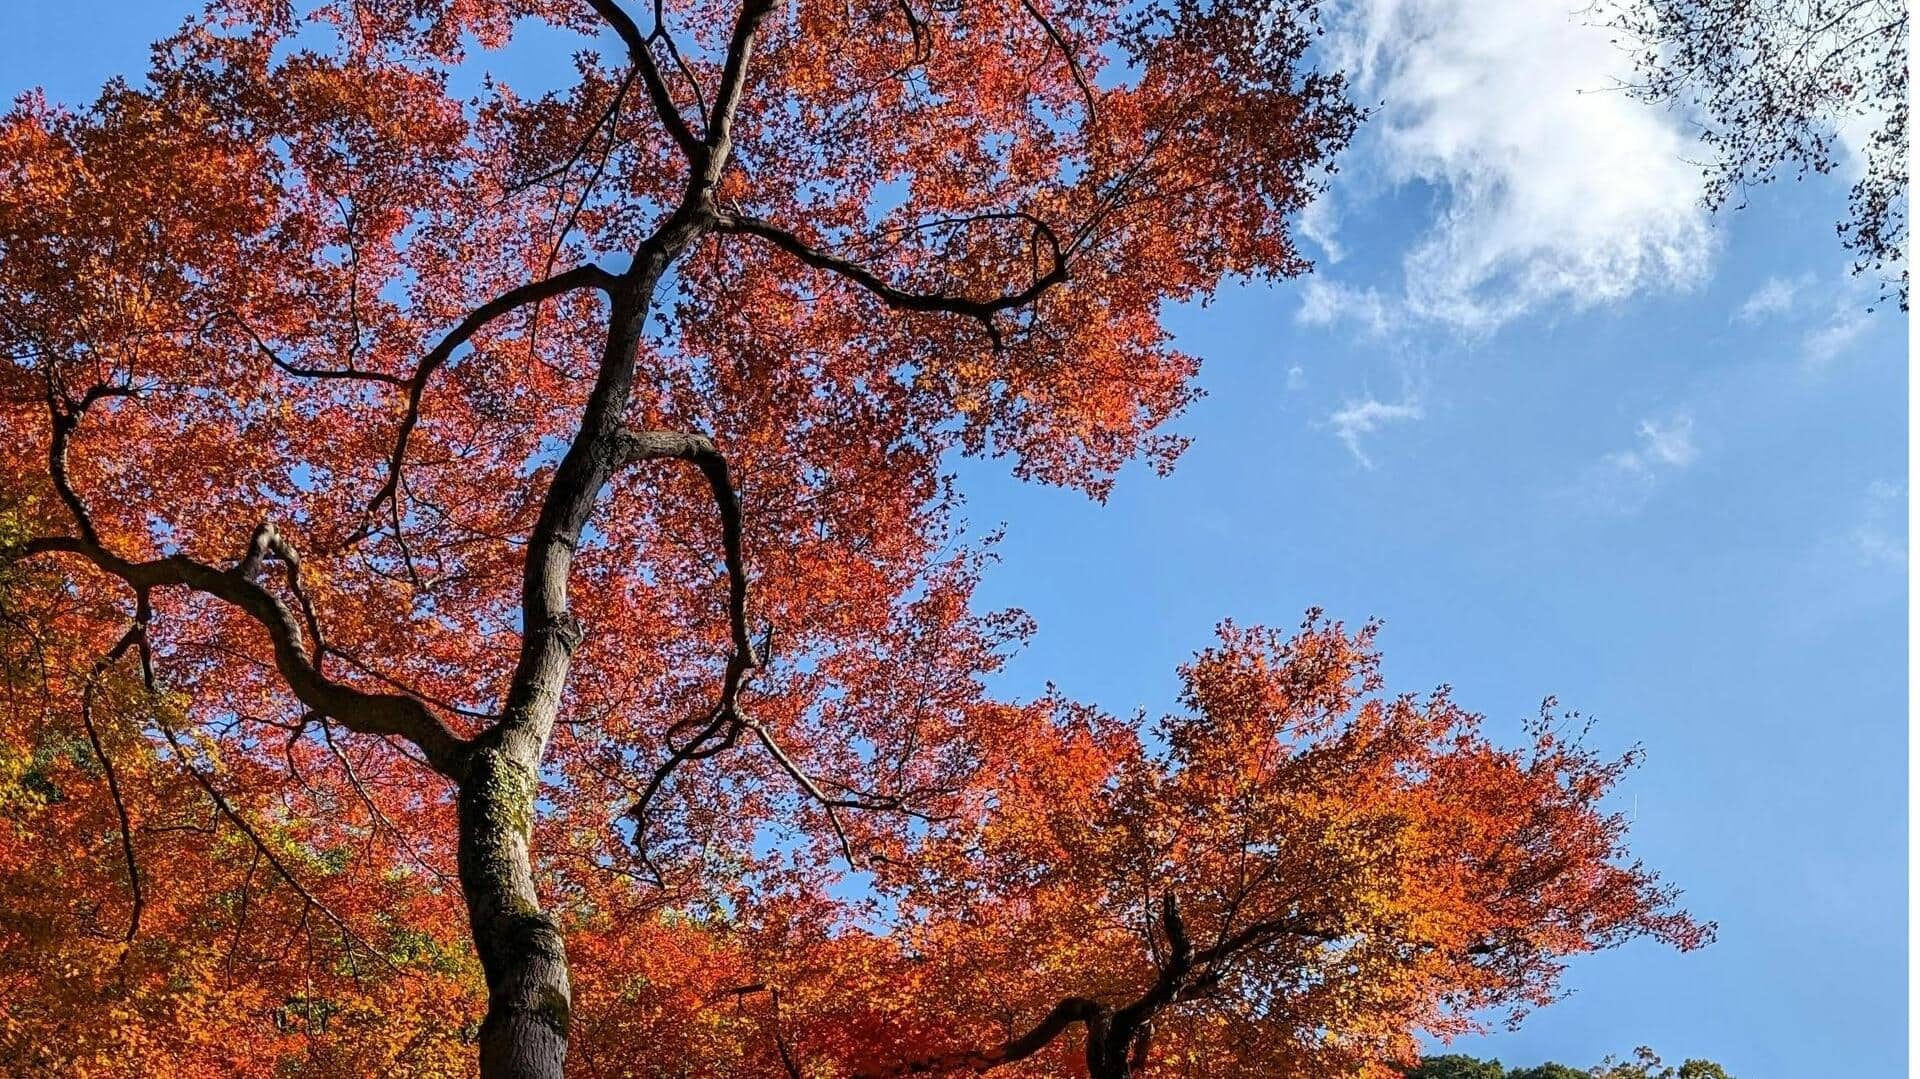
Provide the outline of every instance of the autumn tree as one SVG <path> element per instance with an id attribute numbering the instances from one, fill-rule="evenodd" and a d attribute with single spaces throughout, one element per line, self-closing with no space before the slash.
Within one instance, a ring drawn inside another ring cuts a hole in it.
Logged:
<path id="1" fill-rule="evenodd" d="M 1599 805 L 1620 770 L 1542 727 L 1526 752 L 1500 750 L 1448 698 L 1381 697 L 1371 636 L 1314 618 L 1295 636 L 1231 628 L 1186 671 L 1186 709 L 1153 728 L 1060 700 L 1006 704 L 983 687 L 1027 623 L 970 603 L 991 550 L 960 532 L 946 460 L 955 451 L 1008 457 L 1018 475 L 1102 494 L 1128 460 L 1171 464 L 1197 361 L 1173 349 L 1157 313 L 1238 277 L 1302 273 L 1286 224 L 1357 123 L 1338 76 L 1311 69 L 1312 3 L 677 3 L 628 8 L 615 0 L 220 0 L 155 49 L 151 72 L 73 110 L 29 94 L 0 124 L 0 660 L 4 683 L 0 1063 L 72 1074 L 460 1074 L 475 1043 L 483 1076 L 608 1075 L 1138 1074 L 1327 1074 L 1411 1059 L 1414 1033 L 1471 1030 L 1483 1009 L 1545 1003 L 1564 957 L 1647 933 L 1687 948 L 1706 938 L 1650 873 L 1623 859 L 1621 823 Z M 502 48 L 532 21 L 582 35 L 570 85 L 525 95 L 494 79 L 462 97 L 474 50 Z"/>
<path id="2" fill-rule="evenodd" d="M 1628 88 L 1640 98 L 1685 110 L 1699 122 L 1700 137 L 1710 156 L 1705 166 L 1707 205 L 1717 208 L 1782 175 L 1832 172 L 1850 152 L 1860 157 L 1859 177 L 1851 186 L 1847 216 L 1839 225 L 1840 238 L 1856 258 L 1855 271 L 1882 273 L 1905 308 L 1909 138 L 1908 6 L 1898 0 L 1652 0 L 1642 3 L 1603 4 L 1607 19 L 1633 53 L 1640 79 Z"/>

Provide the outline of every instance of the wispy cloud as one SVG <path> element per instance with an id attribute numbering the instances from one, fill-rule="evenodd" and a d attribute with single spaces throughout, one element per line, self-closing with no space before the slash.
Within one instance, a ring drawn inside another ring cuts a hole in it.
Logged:
<path id="1" fill-rule="evenodd" d="M 1374 289 L 1350 286 L 1337 281 L 1314 277 L 1306 280 L 1301 287 L 1302 304 L 1296 315 L 1297 320 L 1304 325 L 1324 327 L 1346 324 L 1355 325 L 1371 338 L 1385 338 L 1395 326 L 1395 302 Z"/>
<path id="2" fill-rule="evenodd" d="M 1693 466 L 1701 454 L 1694 436 L 1694 422 L 1690 414 L 1683 413 L 1667 417 L 1642 419 L 1635 429 L 1636 440 L 1630 447 L 1603 455 L 1587 472 L 1576 489 L 1581 500 L 1594 509 L 1630 514 L 1642 508 L 1658 488 L 1672 475 Z"/>
<path id="3" fill-rule="evenodd" d="M 1395 298 L 1410 313 L 1477 335 L 1546 305 L 1586 308 L 1649 289 L 1690 285 L 1704 278 L 1712 248 L 1696 171 L 1683 160 L 1690 146 L 1677 118 L 1606 90 L 1630 74 L 1630 58 L 1613 45 L 1605 29 L 1583 23 L 1576 6 L 1525 0 L 1348 0 L 1336 10 L 1329 46 L 1342 66 L 1356 75 L 1359 96 L 1384 102 L 1357 150 L 1373 176 L 1395 186 L 1417 182 L 1433 186 L 1439 198 L 1432 223 L 1404 257 L 1404 294 Z"/>
<path id="4" fill-rule="evenodd" d="M 1370 397 L 1363 400 L 1349 403 L 1329 416 L 1327 422 L 1358 463 L 1366 468 L 1374 468 L 1375 464 L 1362 446 L 1362 438 L 1387 425 L 1419 420 L 1423 415 L 1421 404 L 1416 400 L 1388 403 Z"/>
<path id="5" fill-rule="evenodd" d="M 1338 263 L 1345 256 L 1345 248 L 1337 238 L 1338 224 L 1338 207 L 1331 193 L 1324 192 L 1312 201 L 1298 214 L 1297 225 L 1302 235 L 1311 241 L 1320 249 L 1323 261 L 1328 264 Z"/>
<path id="6" fill-rule="evenodd" d="M 1872 315 L 1866 308 L 1864 300 L 1849 288 L 1835 303 L 1823 320 L 1806 331 L 1802 340 L 1802 357 L 1809 367 L 1817 369 L 1827 367 L 1851 350 L 1853 346 L 1870 328 Z"/>
<path id="7" fill-rule="evenodd" d="M 1808 369 L 1823 369 L 1847 354 L 1872 326 L 1873 313 L 1870 309 L 1876 298 L 1874 281 L 1843 272 L 1826 285 L 1809 272 L 1790 279 L 1777 276 L 1769 277 L 1735 310 L 1731 321 L 1747 325 L 1783 322 L 1798 328 L 1800 359 Z"/>
<path id="8" fill-rule="evenodd" d="M 1796 304 L 1813 281 L 1810 273 L 1791 279 L 1776 276 L 1770 277 L 1749 296 L 1735 312 L 1732 320 L 1743 323 L 1756 323 L 1788 314 L 1795 309 Z"/>
<path id="9" fill-rule="evenodd" d="M 1851 533 L 1852 547 L 1862 563 L 1871 567 L 1904 568 L 1907 561 L 1907 544 L 1903 513 L 1906 503 L 1906 489 L 1904 485 L 1884 480 L 1877 480 L 1869 485 L 1860 519 Z"/>
<path id="10" fill-rule="evenodd" d="M 1645 475 L 1662 470 L 1684 468 L 1696 460 L 1699 451 L 1692 438 L 1693 422 L 1691 416 L 1683 414 L 1666 421 L 1643 419 L 1637 426 L 1638 444 L 1635 448 L 1610 454 L 1604 459 L 1608 464 L 1625 471 Z"/>

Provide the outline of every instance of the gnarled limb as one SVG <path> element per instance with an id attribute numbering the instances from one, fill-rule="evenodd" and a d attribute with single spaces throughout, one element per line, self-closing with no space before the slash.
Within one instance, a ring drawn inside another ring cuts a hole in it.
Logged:
<path id="1" fill-rule="evenodd" d="M 467 743 L 419 701 L 407 696 L 363 691 L 325 676 L 308 655 L 300 620 L 281 599 L 241 571 L 247 560 L 234 569 L 222 569 L 180 554 L 144 562 L 127 561 L 97 543 L 74 537 L 48 537 L 28 541 L 21 550 L 22 557 L 59 552 L 78 556 L 140 592 L 179 586 L 222 600 L 246 613 L 270 635 L 276 668 L 287 685 L 308 709 L 328 715 L 356 733 L 401 738 L 421 751 L 435 771 L 458 780 L 465 770 Z"/>

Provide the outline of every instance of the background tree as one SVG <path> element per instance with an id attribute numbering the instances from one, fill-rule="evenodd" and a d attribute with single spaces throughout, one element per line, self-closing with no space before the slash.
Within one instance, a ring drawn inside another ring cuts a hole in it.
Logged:
<path id="1" fill-rule="evenodd" d="M 1609 8 L 1611 25 L 1625 34 L 1644 81 L 1630 89 L 1647 100 L 1683 108 L 1702 117 L 1701 138 L 1713 155 L 1707 167 L 1707 203 L 1717 209 L 1752 185 L 1768 183 L 1782 173 L 1831 172 L 1843 158 L 1842 139 L 1856 143 L 1863 173 L 1851 188 L 1848 217 L 1838 226 L 1845 245 L 1857 257 L 1855 272 L 1881 272 L 1889 285 L 1897 272 L 1899 301 L 1904 311 L 1907 297 L 1908 73 L 1907 4 L 1888 0 L 1651 0 Z"/>
<path id="2" fill-rule="evenodd" d="M 1582 1070 L 1551 1062 L 1528 1068 L 1505 1068 L 1496 1060 L 1486 1060 L 1455 1054 L 1428 1057 L 1406 1072 L 1407 1079 L 1733 1079 L 1719 1064 L 1691 1058 L 1679 1066 L 1667 1066 L 1648 1048 L 1640 1047 L 1631 1060 L 1623 1061 L 1611 1057 L 1590 1069 Z"/>
<path id="3" fill-rule="evenodd" d="M 1562 957 L 1647 933 L 1686 948 L 1707 937 L 1620 848 L 1622 824 L 1599 807 L 1620 769 L 1541 727 L 1526 753 L 1498 749 L 1448 699 L 1381 698 L 1371 639 L 1314 618 L 1295 636 L 1231 628 L 1187 670 L 1187 709 L 1152 730 L 1058 700 L 1002 704 L 981 683 L 1027 630 L 1023 616 L 971 609 L 988 551 L 959 537 L 946 454 L 1006 455 L 1019 475 L 1102 493 L 1129 459 L 1171 463 L 1196 361 L 1170 348 L 1159 307 L 1209 294 L 1225 276 L 1301 273 L 1286 224 L 1357 120 L 1337 77 L 1311 70 L 1312 4 L 676 3 L 633 12 L 610 0 L 221 0 L 158 48 L 146 83 L 114 82 L 84 111 L 28 96 L 0 124 L 0 467 L 5 478 L 6 888 L 0 1060 L 23 1070 L 460 1075 L 475 1042 L 484 1076 L 596 1074 L 891 1074 L 951 1071 L 1326 1074 L 1410 1058 L 1415 1032 L 1471 1030 L 1481 1009 L 1549 1001 Z M 469 101 L 452 92 L 469 49 L 503 47 L 527 19 L 585 34 L 570 87 L 530 96 L 491 80 Z"/>

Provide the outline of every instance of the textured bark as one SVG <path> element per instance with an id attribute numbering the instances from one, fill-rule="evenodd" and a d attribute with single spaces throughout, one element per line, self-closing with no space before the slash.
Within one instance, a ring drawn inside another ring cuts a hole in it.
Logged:
<path id="1" fill-rule="evenodd" d="M 512 737 L 475 749 L 459 799 L 459 874 L 467 901 L 474 940 L 486 977 L 490 1004 L 479 1035 L 482 1079 L 559 1079 L 563 1074 L 570 1020 L 571 994 L 563 941 L 553 920 L 540 909 L 532 880 L 529 847 L 537 785 L 536 746 Z"/>
<path id="2" fill-rule="evenodd" d="M 684 211 L 671 219 L 608 290 L 611 300 L 607 337 L 595 385 L 574 438 L 558 466 L 530 539 L 523 584 L 523 629 L 521 651 L 501 722 L 470 746 L 463 766 L 459 802 L 459 871 L 477 952 L 485 972 L 489 999 L 480 1037 L 481 1079 L 561 1079 L 568 1047 L 571 993 L 563 939 L 553 919 L 541 910 L 531 874 L 530 846 L 541 765 L 583 629 L 569 611 L 568 585 L 573 556 L 593 508 L 620 459 L 627 433 L 622 421 L 630 396 L 644 321 L 661 273 L 700 233 L 707 217 L 698 211 Z"/>

